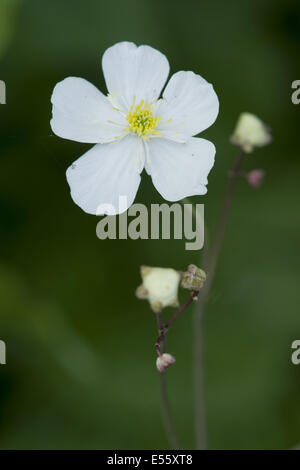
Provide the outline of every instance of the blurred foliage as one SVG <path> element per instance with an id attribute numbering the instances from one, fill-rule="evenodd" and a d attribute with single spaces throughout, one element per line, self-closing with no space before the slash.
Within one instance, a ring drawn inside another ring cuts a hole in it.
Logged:
<path id="1" fill-rule="evenodd" d="M 0 7 L 0 58 L 4 52 L 9 42 L 13 35 L 15 23 L 15 18 L 17 11 L 17 9 L 21 2 L 21 0 L 1 0 Z"/>
<path id="2" fill-rule="evenodd" d="M 0 212 L 0 337 L 7 343 L 7 366 L 0 366 L 0 448 L 168 448 L 161 421 L 154 347 L 156 329 L 155 320 L 147 304 L 136 299 L 133 290 L 140 284 L 139 269 L 140 264 L 185 268 L 190 262 L 198 263 L 199 253 L 184 251 L 184 240 L 99 241 L 95 234 L 97 218 L 85 214 L 71 202 L 64 169 L 90 146 L 62 140 L 51 134 L 49 123 L 51 114 L 50 95 L 55 84 L 68 75 L 84 77 L 105 90 L 99 59 L 107 47 L 121 40 L 129 40 L 152 45 L 168 55 L 172 71 L 191 69 L 213 83 L 220 99 L 221 109 L 217 123 L 202 135 L 215 142 L 217 149 L 216 164 L 210 176 L 208 194 L 204 197 L 206 222 L 212 236 L 227 176 L 236 152 L 228 140 L 240 111 L 254 112 L 273 127 L 274 143 L 247 158 L 245 168 L 265 168 L 266 182 L 257 192 L 241 181 L 238 187 L 214 286 L 205 321 L 205 373 L 207 413 L 210 447 L 220 449 L 245 449 L 290 448 L 300 442 L 300 369 L 290 363 L 291 341 L 300 337 L 299 298 L 299 132 L 299 108 L 291 103 L 291 81 L 299 79 L 300 11 L 298 2 L 290 0 L 195 1 L 99 1 L 23 0 L 13 23 L 13 15 L 19 2 L 1 0 L 0 13 L 1 49 L 5 43 L 3 32 L 14 32 L 0 68 L 7 85 L 7 105 L 0 107 Z M 176 424 L 184 447 L 193 448 L 192 310 L 169 332 L 168 349 L 178 360 L 169 373 L 169 381 Z M 148 204 L 162 201 L 148 177 L 144 175 L 136 200 Z"/>

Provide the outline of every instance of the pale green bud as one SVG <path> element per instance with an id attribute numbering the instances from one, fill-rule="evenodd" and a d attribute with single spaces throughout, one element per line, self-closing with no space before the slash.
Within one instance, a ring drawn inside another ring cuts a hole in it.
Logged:
<path id="1" fill-rule="evenodd" d="M 206 279 L 206 273 L 195 265 L 192 264 L 188 266 L 187 271 L 182 273 L 182 277 L 181 286 L 186 289 L 193 291 L 199 291 L 203 286 Z"/>
<path id="2" fill-rule="evenodd" d="M 231 143 L 240 147 L 244 152 L 249 153 L 253 151 L 255 147 L 262 147 L 270 143 L 272 140 L 269 127 L 255 115 L 245 112 L 240 115 L 235 129 L 233 134 L 230 139 Z"/>

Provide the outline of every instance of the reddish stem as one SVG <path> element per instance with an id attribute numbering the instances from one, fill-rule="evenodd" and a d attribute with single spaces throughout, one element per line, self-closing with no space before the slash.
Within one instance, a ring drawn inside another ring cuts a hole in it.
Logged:
<path id="1" fill-rule="evenodd" d="M 185 303 L 181 306 L 179 308 L 173 315 L 169 320 L 167 323 L 163 324 L 162 325 L 159 331 L 159 335 L 155 343 L 155 348 L 158 356 L 161 356 L 161 343 L 163 343 L 165 339 L 166 334 L 171 326 L 183 312 L 194 300 L 197 300 L 198 295 L 198 291 L 193 291 L 190 296 Z"/>

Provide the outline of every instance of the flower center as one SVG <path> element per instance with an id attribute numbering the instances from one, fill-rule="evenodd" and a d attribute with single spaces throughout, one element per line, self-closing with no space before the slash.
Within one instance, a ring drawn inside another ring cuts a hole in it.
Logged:
<path id="1" fill-rule="evenodd" d="M 155 130 L 158 124 L 161 120 L 161 117 L 154 117 L 153 114 L 151 105 L 141 100 L 139 104 L 135 106 L 135 101 L 132 105 L 128 114 L 126 118 L 129 124 L 129 131 L 136 134 L 144 139 L 148 140 L 151 134 L 159 134 L 160 132 Z"/>

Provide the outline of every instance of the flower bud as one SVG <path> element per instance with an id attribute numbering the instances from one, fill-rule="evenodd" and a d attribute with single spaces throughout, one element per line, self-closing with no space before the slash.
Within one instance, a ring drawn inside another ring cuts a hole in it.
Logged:
<path id="1" fill-rule="evenodd" d="M 206 279 L 206 273 L 195 265 L 191 264 L 192 265 L 189 265 L 186 272 L 182 273 L 182 277 L 181 286 L 186 289 L 194 291 L 199 291 L 203 286 Z"/>
<path id="2" fill-rule="evenodd" d="M 263 170 L 259 169 L 257 169 L 250 171 L 246 176 L 246 178 L 248 182 L 249 185 L 255 188 L 256 188 L 260 187 L 263 181 L 265 173 Z"/>
<path id="3" fill-rule="evenodd" d="M 137 297 L 143 299 L 148 299 L 149 302 L 153 311 L 160 312 L 165 307 L 169 306 L 178 307 L 178 288 L 180 280 L 180 274 L 175 270 L 171 268 L 150 267 L 142 266 L 141 269 L 141 273 L 143 284 L 137 288 L 136 293 Z"/>
<path id="4" fill-rule="evenodd" d="M 167 353 L 163 353 L 162 355 L 158 356 L 157 361 L 156 359 L 156 364 L 158 371 L 162 373 L 163 372 L 171 365 L 176 362 L 175 358 L 171 355 Z"/>
<path id="5" fill-rule="evenodd" d="M 239 117 L 235 130 L 230 140 L 232 144 L 236 145 L 241 147 L 244 152 L 249 153 L 253 151 L 255 147 L 262 147 L 270 143 L 272 139 L 269 127 L 265 124 L 256 116 L 252 114 L 248 113 L 242 113 Z"/>

